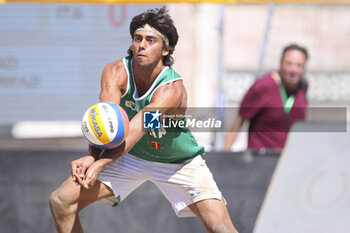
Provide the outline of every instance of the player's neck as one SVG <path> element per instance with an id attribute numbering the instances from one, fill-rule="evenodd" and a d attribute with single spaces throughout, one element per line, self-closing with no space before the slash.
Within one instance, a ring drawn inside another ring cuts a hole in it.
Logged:
<path id="1" fill-rule="evenodd" d="M 161 59 L 157 61 L 156 62 L 145 65 L 138 64 L 137 62 L 133 62 L 132 65 L 135 78 L 136 79 L 154 80 L 163 69 L 164 67 L 162 60 Z"/>
<path id="2" fill-rule="evenodd" d="M 133 64 L 133 71 L 135 80 L 139 94 L 142 95 L 150 88 L 154 81 L 162 71 L 165 67 L 162 62 L 155 63 L 157 64 L 146 66 L 142 66 L 137 64 Z"/>

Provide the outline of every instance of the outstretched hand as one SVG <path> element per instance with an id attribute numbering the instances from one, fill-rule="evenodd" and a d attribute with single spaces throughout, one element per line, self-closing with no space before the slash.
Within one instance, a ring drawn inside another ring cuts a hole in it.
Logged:
<path id="1" fill-rule="evenodd" d="M 100 162 L 102 161 L 96 161 L 88 168 L 83 179 L 81 180 L 80 184 L 83 188 L 88 189 L 94 185 L 96 181 L 99 174 L 103 168 L 105 166 Z"/>
<path id="2" fill-rule="evenodd" d="M 73 180 L 76 184 L 81 186 L 86 189 L 88 189 L 94 185 L 96 181 L 99 174 L 103 168 L 105 166 L 115 160 L 119 158 L 124 154 L 125 146 L 125 140 L 122 144 L 115 148 L 108 150 L 104 150 L 102 154 L 100 149 L 98 150 L 90 146 L 89 151 L 89 155 L 80 158 L 71 162 L 71 172 Z M 99 158 L 95 161 L 95 157 L 94 155 L 99 154 Z"/>
<path id="3" fill-rule="evenodd" d="M 95 161 L 94 157 L 90 155 L 87 155 L 71 162 L 71 174 L 74 182 L 78 185 L 80 185 L 84 187 L 83 185 L 83 181 L 85 177 L 85 174 L 87 170 Z"/>

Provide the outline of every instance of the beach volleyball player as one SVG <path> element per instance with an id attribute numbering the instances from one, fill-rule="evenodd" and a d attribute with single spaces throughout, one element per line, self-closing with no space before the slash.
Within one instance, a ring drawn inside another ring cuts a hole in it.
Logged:
<path id="1" fill-rule="evenodd" d="M 79 219 L 78 213 L 86 206 L 100 199 L 111 206 L 116 206 L 123 200 L 135 189 L 145 181 L 150 180 L 161 190 L 172 206 L 178 217 L 198 216 L 209 233 L 227 233 L 237 232 L 232 223 L 223 198 L 216 184 L 210 171 L 201 156 L 204 152 L 203 147 L 198 145 L 188 128 L 176 128 L 170 132 L 154 129 L 150 132 L 142 128 L 143 118 L 142 109 L 147 108 L 167 109 L 160 114 L 183 114 L 183 110 L 186 106 L 187 95 L 182 79 L 171 67 L 173 60 L 171 56 L 178 41 L 177 31 L 165 7 L 159 9 L 149 10 L 133 18 L 129 28 L 132 39 L 132 45 L 128 51 L 129 56 L 106 65 L 102 74 L 100 98 L 101 102 L 112 102 L 120 105 L 127 113 L 130 120 L 129 132 L 122 144 L 114 149 L 102 151 L 89 145 L 89 154 L 72 162 L 72 175 L 55 191 L 50 195 L 50 206 L 55 225 L 58 232 L 83 232 Z M 158 112 L 153 112 L 155 118 L 161 117 Z"/>

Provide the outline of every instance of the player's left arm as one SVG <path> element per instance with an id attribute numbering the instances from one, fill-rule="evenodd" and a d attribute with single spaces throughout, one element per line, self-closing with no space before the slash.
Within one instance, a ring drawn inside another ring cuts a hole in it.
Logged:
<path id="1" fill-rule="evenodd" d="M 162 116 L 164 115 L 168 115 L 185 109 L 186 108 L 187 100 L 187 96 L 185 88 L 182 80 L 179 80 L 166 84 L 162 86 L 156 90 L 152 97 L 151 102 L 146 108 L 155 109 L 161 109 Z"/>
<path id="2" fill-rule="evenodd" d="M 155 92 L 152 97 L 150 104 L 146 106 L 143 110 L 148 109 L 161 109 L 162 115 L 171 113 L 180 107 L 183 108 L 186 100 L 186 94 L 185 89 L 183 85 L 182 80 L 178 80 L 160 87 Z M 147 129 L 143 129 L 143 111 L 139 111 L 132 119 L 129 124 L 129 132 L 124 141 L 121 145 L 116 148 L 111 150 L 107 150 L 103 153 L 98 161 L 103 166 L 116 160 L 129 151 L 148 131 Z"/>
<path id="3" fill-rule="evenodd" d="M 119 146 L 111 150 L 106 150 L 97 161 L 96 161 L 90 166 L 85 175 L 84 181 L 82 183 L 83 188 L 89 188 L 94 184 L 97 179 L 98 175 L 103 168 L 107 165 L 118 159 L 128 152 L 148 131 L 142 128 L 143 118 L 143 112 L 141 111 L 129 122 L 129 132 L 124 142 Z M 154 93 L 150 104 L 144 108 L 159 108 L 165 111 L 161 113 L 170 114 L 178 108 L 180 107 L 184 107 L 184 103 L 186 99 L 186 93 L 182 81 L 178 80 L 160 87 Z"/>

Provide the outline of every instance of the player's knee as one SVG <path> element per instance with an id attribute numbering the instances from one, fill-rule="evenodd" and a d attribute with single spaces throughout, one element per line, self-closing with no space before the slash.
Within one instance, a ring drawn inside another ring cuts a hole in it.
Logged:
<path id="1" fill-rule="evenodd" d="M 77 213 L 76 212 L 75 208 L 71 208 L 74 206 L 69 205 L 60 194 L 61 193 L 57 190 L 53 192 L 52 192 L 49 199 L 50 209 L 51 207 L 52 214 L 58 217 L 61 216 L 61 217 L 73 214 Z"/>
<path id="2" fill-rule="evenodd" d="M 56 191 L 52 192 L 49 199 L 50 208 L 54 211 L 56 211 L 61 208 L 63 203 L 60 197 L 59 196 L 57 189 Z"/>

